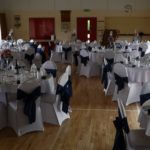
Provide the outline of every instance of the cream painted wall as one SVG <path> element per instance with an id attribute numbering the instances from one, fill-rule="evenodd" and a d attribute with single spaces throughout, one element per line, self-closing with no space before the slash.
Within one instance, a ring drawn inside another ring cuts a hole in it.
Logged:
<path id="1" fill-rule="evenodd" d="M 119 31 L 123 34 L 130 34 L 134 33 L 134 31 L 135 29 L 140 32 L 141 31 L 145 33 L 150 33 L 150 17 L 106 17 L 105 20 L 105 27 L 108 29 L 116 29 L 121 30 Z"/>
<path id="2" fill-rule="evenodd" d="M 150 14 L 145 11 L 141 11 L 141 13 L 133 13 L 131 17 L 131 15 L 121 11 L 120 12 L 115 11 L 111 12 L 103 11 L 92 11 L 88 12 L 82 11 L 72 11 L 71 14 L 71 24 L 70 22 L 71 28 L 67 33 L 62 32 L 61 29 L 61 22 L 60 11 L 45 11 L 41 10 L 43 11 L 6 11 L 6 17 L 8 29 L 13 28 L 14 30 L 14 36 L 16 39 L 21 38 L 28 40 L 29 38 L 29 17 L 54 17 L 55 19 L 55 28 L 56 38 L 60 40 L 70 40 L 71 34 L 75 29 L 76 31 L 76 18 L 79 17 L 97 17 L 98 22 L 99 21 L 104 21 L 104 23 L 102 28 L 114 29 L 118 29 L 122 33 L 133 33 L 135 28 L 139 31 L 143 31 L 145 33 L 150 33 L 150 17 L 148 17 Z M 14 16 L 16 15 L 20 15 L 21 19 L 21 27 L 17 29 L 17 28 L 14 27 Z M 98 32 L 98 40 L 100 39 L 99 34 Z M 99 25 L 98 27 L 97 31 L 98 29 L 99 31 Z"/>
<path id="3" fill-rule="evenodd" d="M 71 14 L 71 18 L 70 27 L 71 25 L 70 31 L 66 32 L 62 32 L 61 29 L 61 20 L 60 11 L 7 11 L 6 13 L 6 17 L 8 29 L 13 28 L 14 30 L 14 36 L 17 40 L 17 38 L 29 39 L 29 18 L 32 17 L 54 17 L 55 19 L 55 28 L 56 38 L 60 40 L 70 40 L 71 36 L 71 35 L 76 28 L 76 18 L 79 17 L 94 17 L 96 16 L 98 20 L 104 20 L 104 17 L 99 15 L 99 13 L 95 12 L 90 12 L 76 11 L 72 11 Z M 21 27 L 17 28 L 14 27 L 14 16 L 16 15 L 20 15 L 21 19 Z"/>
<path id="4" fill-rule="evenodd" d="M 133 34 L 135 30 L 138 32 L 142 32 L 146 34 L 150 34 L 150 17 L 106 17 L 105 20 L 105 28 L 110 29 L 115 29 L 119 30 L 121 34 Z M 127 38 L 128 40 L 132 38 L 131 36 L 127 37 L 125 37 L 121 36 L 120 38 L 122 39 Z M 146 40 L 150 39 L 150 37 L 148 36 L 144 36 L 144 38 L 142 39 Z"/>

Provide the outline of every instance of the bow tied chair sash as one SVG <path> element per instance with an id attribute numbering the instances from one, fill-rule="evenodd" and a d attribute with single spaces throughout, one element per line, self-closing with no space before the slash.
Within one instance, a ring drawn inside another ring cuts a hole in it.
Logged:
<path id="1" fill-rule="evenodd" d="M 119 117 L 116 117 L 116 120 L 113 121 L 114 125 L 116 129 L 115 142 L 114 140 L 113 150 L 126 150 L 126 144 L 124 135 L 123 131 L 125 131 L 126 134 L 128 134 L 130 129 L 129 128 L 127 120 L 127 119 L 125 116 L 123 119 Z"/>
<path id="2" fill-rule="evenodd" d="M 18 89 L 17 92 L 17 99 L 19 100 L 23 100 L 24 104 L 24 114 L 28 116 L 29 123 L 31 123 L 35 122 L 36 116 L 36 106 L 35 102 L 37 98 L 41 95 L 41 88 L 39 85 L 38 87 L 34 89 L 31 93 L 27 93 L 21 89 Z"/>
<path id="3" fill-rule="evenodd" d="M 63 46 L 63 50 L 65 54 L 65 60 L 69 59 L 68 58 L 68 52 L 72 50 L 71 47 L 65 48 Z"/>
<path id="4" fill-rule="evenodd" d="M 43 50 L 41 48 L 37 48 L 36 53 L 39 53 L 42 57 L 43 53 Z"/>
<path id="5" fill-rule="evenodd" d="M 142 50 L 142 46 L 141 48 L 140 46 L 138 50 L 141 52 L 142 52 L 143 48 Z"/>
<path id="6" fill-rule="evenodd" d="M 25 54 L 25 60 L 26 58 L 29 62 L 31 66 L 32 63 L 33 58 L 34 60 L 34 54 L 31 55 Z"/>
<path id="7" fill-rule="evenodd" d="M 113 65 L 114 62 L 114 58 L 109 58 L 111 59 L 105 58 L 108 64 Z"/>
<path id="8" fill-rule="evenodd" d="M 127 46 L 126 44 L 125 49 L 128 49 L 128 45 Z"/>
<path id="9" fill-rule="evenodd" d="M 119 43 L 117 43 L 116 46 L 117 49 L 121 49 L 122 47 L 123 46 Z"/>
<path id="10" fill-rule="evenodd" d="M 57 87 L 56 91 L 56 95 L 59 94 L 60 96 L 60 100 L 63 102 L 62 109 L 63 112 L 68 113 L 68 109 L 70 100 L 70 98 L 72 95 L 72 84 L 70 78 L 64 86 L 62 86 L 58 84 Z"/>
<path id="11" fill-rule="evenodd" d="M 53 77 L 56 78 L 57 70 L 55 69 L 45 69 L 47 73 L 48 74 L 52 74 Z"/>
<path id="12" fill-rule="evenodd" d="M 88 46 L 88 51 L 92 51 L 92 47 L 90 46 Z"/>
<path id="13" fill-rule="evenodd" d="M 141 57 L 143 57 L 145 54 L 145 52 L 144 52 L 142 47 L 138 47 L 140 48 L 138 49 L 141 53 Z"/>
<path id="14" fill-rule="evenodd" d="M 128 78 L 126 77 L 121 77 L 115 73 L 114 72 L 115 81 L 116 79 L 116 84 L 118 87 L 118 92 L 124 88 L 126 82 L 127 84 L 128 82 Z"/>
<path id="15" fill-rule="evenodd" d="M 148 100 L 150 99 L 150 93 L 146 93 L 148 94 L 141 94 L 140 97 L 140 104 L 143 105 L 143 103 L 144 103 Z"/>
<path id="16" fill-rule="evenodd" d="M 126 146 L 125 139 L 123 131 L 122 120 L 118 117 L 115 118 L 117 119 L 113 121 L 113 123 L 116 129 L 116 133 L 113 147 L 113 150 L 126 150 Z"/>
<path id="17" fill-rule="evenodd" d="M 85 65 L 83 66 L 86 66 L 89 60 L 89 59 L 88 55 L 87 57 L 80 56 L 81 60 L 81 63 Z"/>

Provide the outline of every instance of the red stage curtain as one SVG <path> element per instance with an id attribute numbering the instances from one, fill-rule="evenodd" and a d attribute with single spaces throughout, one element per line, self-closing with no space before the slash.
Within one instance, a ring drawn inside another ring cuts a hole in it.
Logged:
<path id="1" fill-rule="evenodd" d="M 29 18 L 29 30 L 30 38 L 35 39 L 49 39 L 51 38 L 51 34 L 54 34 L 55 32 L 55 22 L 54 18 Z"/>

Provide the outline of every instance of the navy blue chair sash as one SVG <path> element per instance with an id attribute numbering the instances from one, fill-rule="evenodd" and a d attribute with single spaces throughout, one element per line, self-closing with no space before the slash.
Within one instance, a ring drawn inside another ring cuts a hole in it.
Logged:
<path id="1" fill-rule="evenodd" d="M 144 94 L 140 95 L 140 104 L 143 105 L 143 103 L 144 103 L 148 100 L 150 99 L 150 93 L 146 93 L 148 94 Z"/>
<path id="2" fill-rule="evenodd" d="M 60 84 L 57 85 L 56 94 L 59 94 L 60 95 L 60 99 L 63 103 L 62 110 L 66 113 L 68 113 L 68 109 L 70 101 L 70 97 L 72 96 L 72 84 L 70 80 L 68 80 L 66 84 L 64 86 L 58 85 Z"/>
<path id="3" fill-rule="evenodd" d="M 124 136 L 122 123 L 122 119 L 118 117 L 115 118 L 117 119 L 113 121 L 113 123 L 116 129 L 116 133 L 113 147 L 113 150 L 126 150 L 126 145 Z"/>
<path id="4" fill-rule="evenodd" d="M 31 66 L 32 62 L 32 61 L 34 57 L 34 54 L 31 55 L 25 54 L 25 60 L 26 58 L 29 62 Z"/>
<path id="5" fill-rule="evenodd" d="M 116 83 L 118 87 L 118 91 L 122 90 L 124 87 L 126 82 L 127 84 L 128 82 L 128 78 L 126 77 L 121 77 L 115 73 L 114 74 L 114 78 L 115 76 Z"/>
<path id="6" fill-rule="evenodd" d="M 63 50 L 65 54 L 65 60 L 69 59 L 68 58 L 68 52 L 71 51 L 71 47 L 65 48 L 63 46 Z"/>
<path id="7" fill-rule="evenodd" d="M 107 63 L 111 65 L 114 63 L 114 58 L 109 58 L 111 59 L 106 58 Z"/>
<path id="8" fill-rule="evenodd" d="M 20 89 L 17 90 L 17 99 L 19 100 L 23 99 L 24 103 L 24 114 L 28 116 L 29 123 L 31 123 L 35 122 L 36 116 L 36 106 L 35 102 L 37 98 L 41 95 L 41 88 L 39 85 L 38 87 L 34 89 L 31 93 L 27 93 Z"/>
<path id="9" fill-rule="evenodd" d="M 53 77 L 56 78 L 57 70 L 55 69 L 45 69 L 47 73 L 48 74 L 52 74 Z"/>
<path id="10" fill-rule="evenodd" d="M 89 57 L 88 56 L 86 57 L 80 56 L 81 60 L 81 63 L 85 65 L 83 66 L 86 66 L 88 61 L 89 61 Z"/>

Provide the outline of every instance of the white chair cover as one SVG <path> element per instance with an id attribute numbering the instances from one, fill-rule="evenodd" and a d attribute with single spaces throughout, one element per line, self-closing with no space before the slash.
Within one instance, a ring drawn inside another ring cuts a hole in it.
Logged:
<path id="1" fill-rule="evenodd" d="M 126 143 L 126 149 L 129 150 L 148 150 L 150 147 L 150 139 L 149 137 L 145 135 L 145 130 L 143 129 L 130 129 L 129 133 L 125 133 Z M 126 111 L 122 102 L 123 101 L 119 99 L 117 100 L 118 102 L 118 107 L 121 114 L 121 117 L 122 119 L 127 117 L 126 112 Z"/>
<path id="2" fill-rule="evenodd" d="M 61 126 L 62 124 L 65 120 L 70 118 L 70 116 L 68 112 L 67 114 L 63 112 L 61 106 L 62 108 L 62 104 L 60 100 L 60 95 L 50 94 L 46 93 L 46 94 L 42 96 L 41 107 L 42 111 L 43 121 L 49 123 Z M 68 80 L 69 78 L 69 74 L 67 73 L 70 73 L 70 67 L 67 67 L 66 72 L 61 75 L 58 81 L 58 83 L 59 85 L 64 86 Z"/>
<path id="3" fill-rule="evenodd" d="M 13 128 L 17 135 L 20 136 L 26 133 L 34 131 L 42 131 L 44 130 L 42 118 L 40 104 L 40 97 L 38 97 L 35 103 L 36 103 L 36 115 L 35 122 L 34 122 L 30 124 L 29 125 L 28 118 L 24 113 L 24 102 L 22 100 L 10 101 L 8 105 L 8 120 L 9 126 Z M 39 86 L 39 82 L 36 80 L 28 80 L 30 81 L 26 81 L 17 88 L 21 89 L 27 93 L 31 93 L 35 88 Z"/>

